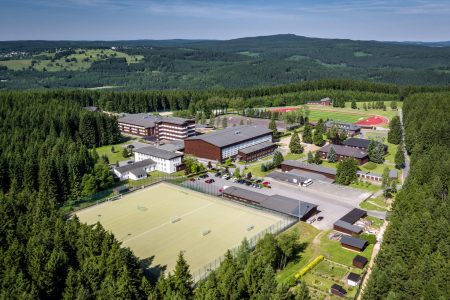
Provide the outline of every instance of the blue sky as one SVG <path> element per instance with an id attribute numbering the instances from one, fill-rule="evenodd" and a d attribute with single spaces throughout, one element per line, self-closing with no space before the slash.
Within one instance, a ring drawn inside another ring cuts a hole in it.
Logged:
<path id="1" fill-rule="evenodd" d="M 252 0 L 199 0 L 193 1 L 181 0 L 0 0 L 0 40 L 34 39 L 67 40 L 77 40 L 154 39 L 190 38 L 201 39 L 226 39 L 240 37 L 289 33 L 313 37 L 362 39 L 367 40 L 426 41 L 450 40 L 450 0 L 297 0 L 260 1 Z"/>

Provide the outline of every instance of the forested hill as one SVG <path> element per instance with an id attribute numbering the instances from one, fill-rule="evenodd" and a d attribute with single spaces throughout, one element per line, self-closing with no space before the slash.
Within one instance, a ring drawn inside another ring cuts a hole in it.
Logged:
<path id="1" fill-rule="evenodd" d="M 284 84 L 308 80 L 336 78 L 358 79 L 400 84 L 443 85 L 450 83 L 450 47 L 445 47 L 446 43 L 430 44 L 393 43 L 385 42 L 310 38 L 292 35 L 267 36 L 243 38 L 223 41 L 213 40 L 179 40 L 95 41 L 22 41 L 0 42 L 0 89 L 50 88 L 61 87 L 88 88 L 105 87 L 119 89 L 210 89 L 255 87 Z"/>

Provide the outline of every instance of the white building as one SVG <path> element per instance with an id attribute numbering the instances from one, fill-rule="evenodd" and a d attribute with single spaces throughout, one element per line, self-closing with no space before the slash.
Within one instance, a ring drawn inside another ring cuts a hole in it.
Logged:
<path id="1" fill-rule="evenodd" d="M 155 170 L 167 173 L 173 173 L 179 171 L 182 164 L 182 160 L 183 154 L 175 152 L 169 151 L 151 146 L 140 148 L 134 151 L 135 153 L 135 162 L 139 162 L 141 161 L 150 159 L 156 163 Z"/>
<path id="2" fill-rule="evenodd" d="M 361 280 L 361 276 L 357 274 L 350 272 L 348 276 L 347 277 L 347 284 L 350 286 L 355 286 L 359 285 L 359 284 Z"/>
<path id="3" fill-rule="evenodd" d="M 155 170 L 157 163 L 150 159 L 142 160 L 138 162 L 114 168 L 114 173 L 121 181 L 129 179 L 132 180 L 137 180 L 142 179 L 147 177 L 147 173 Z"/>

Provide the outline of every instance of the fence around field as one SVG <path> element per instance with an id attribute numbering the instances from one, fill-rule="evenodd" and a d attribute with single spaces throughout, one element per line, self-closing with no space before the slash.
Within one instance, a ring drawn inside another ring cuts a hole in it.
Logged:
<path id="1" fill-rule="evenodd" d="M 260 232 L 249 239 L 248 241 L 250 248 L 254 248 L 259 240 L 264 237 L 265 234 L 276 234 L 281 232 L 288 228 L 299 220 L 296 218 L 286 216 L 286 217 L 275 224 Z M 196 270 L 192 272 L 193 279 L 195 283 L 200 281 L 206 279 L 210 272 L 216 270 L 224 259 L 225 258 L 225 254 L 221 256 L 208 263 L 201 268 Z M 236 255 L 239 250 L 240 246 L 239 245 L 231 249 L 229 249 L 232 255 Z"/>

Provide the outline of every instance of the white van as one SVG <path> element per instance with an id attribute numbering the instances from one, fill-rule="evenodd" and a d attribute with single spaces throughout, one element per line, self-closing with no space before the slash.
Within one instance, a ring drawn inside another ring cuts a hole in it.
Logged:
<path id="1" fill-rule="evenodd" d="M 308 179 L 304 181 L 302 185 L 304 187 L 306 187 L 312 184 L 314 182 L 310 179 Z"/>

